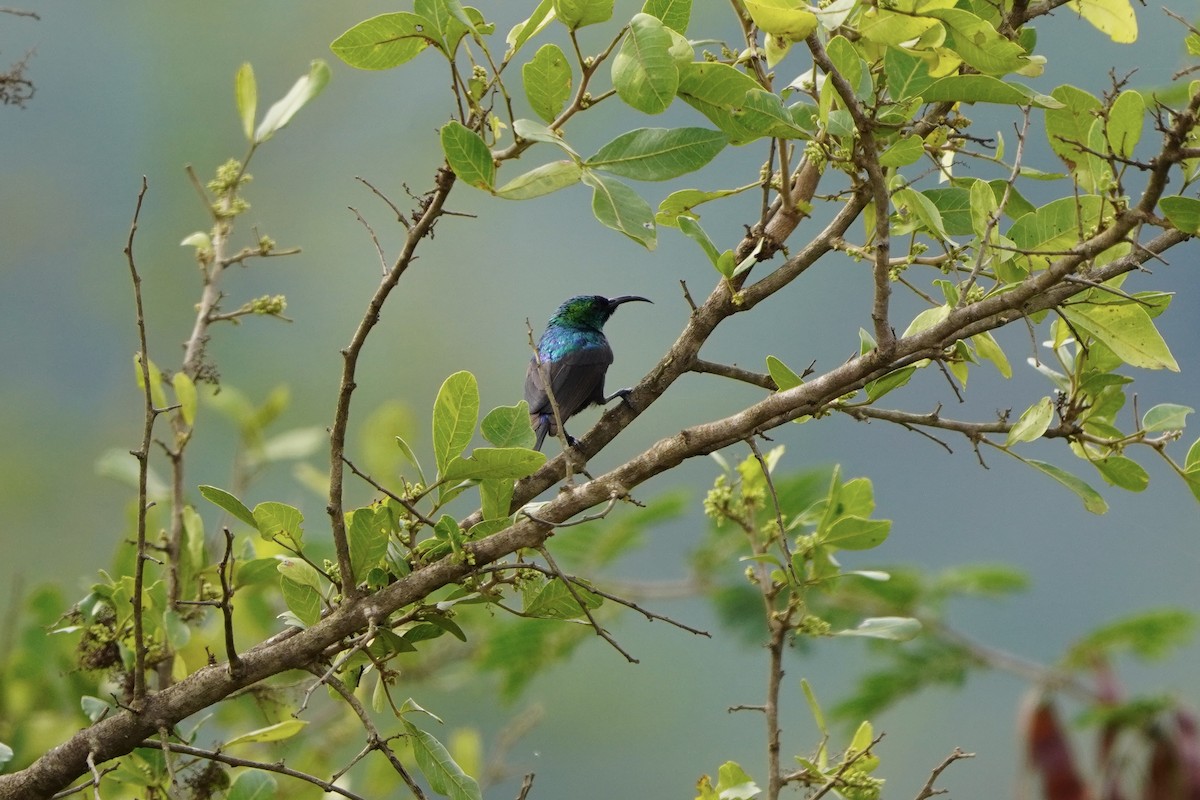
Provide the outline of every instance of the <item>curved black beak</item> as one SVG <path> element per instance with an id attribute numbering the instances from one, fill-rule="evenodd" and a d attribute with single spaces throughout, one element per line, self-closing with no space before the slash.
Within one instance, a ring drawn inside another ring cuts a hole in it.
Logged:
<path id="1" fill-rule="evenodd" d="M 610 313 L 616 309 L 621 304 L 634 301 L 652 303 L 654 302 L 644 297 L 628 295 L 626 296 L 621 296 L 608 299 L 608 303 L 610 308 Z"/>

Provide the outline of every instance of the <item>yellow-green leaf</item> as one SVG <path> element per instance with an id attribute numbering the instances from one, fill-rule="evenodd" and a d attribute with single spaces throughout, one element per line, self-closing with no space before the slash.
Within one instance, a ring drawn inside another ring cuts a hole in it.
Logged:
<path id="1" fill-rule="evenodd" d="M 266 742 L 283 740 L 294 736 L 304 729 L 308 722 L 303 720 L 291 719 L 239 735 L 225 743 L 225 747 L 250 742 Z"/>

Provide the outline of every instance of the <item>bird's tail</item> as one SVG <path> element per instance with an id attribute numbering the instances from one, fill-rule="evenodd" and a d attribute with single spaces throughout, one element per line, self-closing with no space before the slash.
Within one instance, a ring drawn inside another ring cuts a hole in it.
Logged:
<path id="1" fill-rule="evenodd" d="M 540 451 L 550 428 L 550 420 L 549 415 L 534 415 L 532 419 L 534 430 L 536 434 L 535 450 Z"/>

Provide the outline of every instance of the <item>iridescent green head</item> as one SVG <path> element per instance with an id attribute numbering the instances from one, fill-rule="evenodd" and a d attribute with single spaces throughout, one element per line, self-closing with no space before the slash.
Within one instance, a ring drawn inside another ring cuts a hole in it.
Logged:
<path id="1" fill-rule="evenodd" d="M 556 311 L 549 321 L 550 326 L 563 326 L 573 328 L 589 328 L 599 331 L 620 305 L 630 301 L 653 302 L 646 298 L 638 296 L 622 296 L 609 299 L 599 295 L 579 295 L 566 300 Z"/>

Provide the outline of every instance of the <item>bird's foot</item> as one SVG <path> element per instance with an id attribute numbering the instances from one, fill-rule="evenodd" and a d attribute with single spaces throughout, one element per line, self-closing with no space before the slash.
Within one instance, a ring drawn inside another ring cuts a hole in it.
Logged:
<path id="1" fill-rule="evenodd" d="M 615 391 L 605 399 L 605 403 L 611 402 L 613 399 L 620 398 L 623 404 L 632 409 L 633 408 L 632 404 L 629 400 L 629 395 L 633 392 L 632 388 L 625 388 Z"/>

